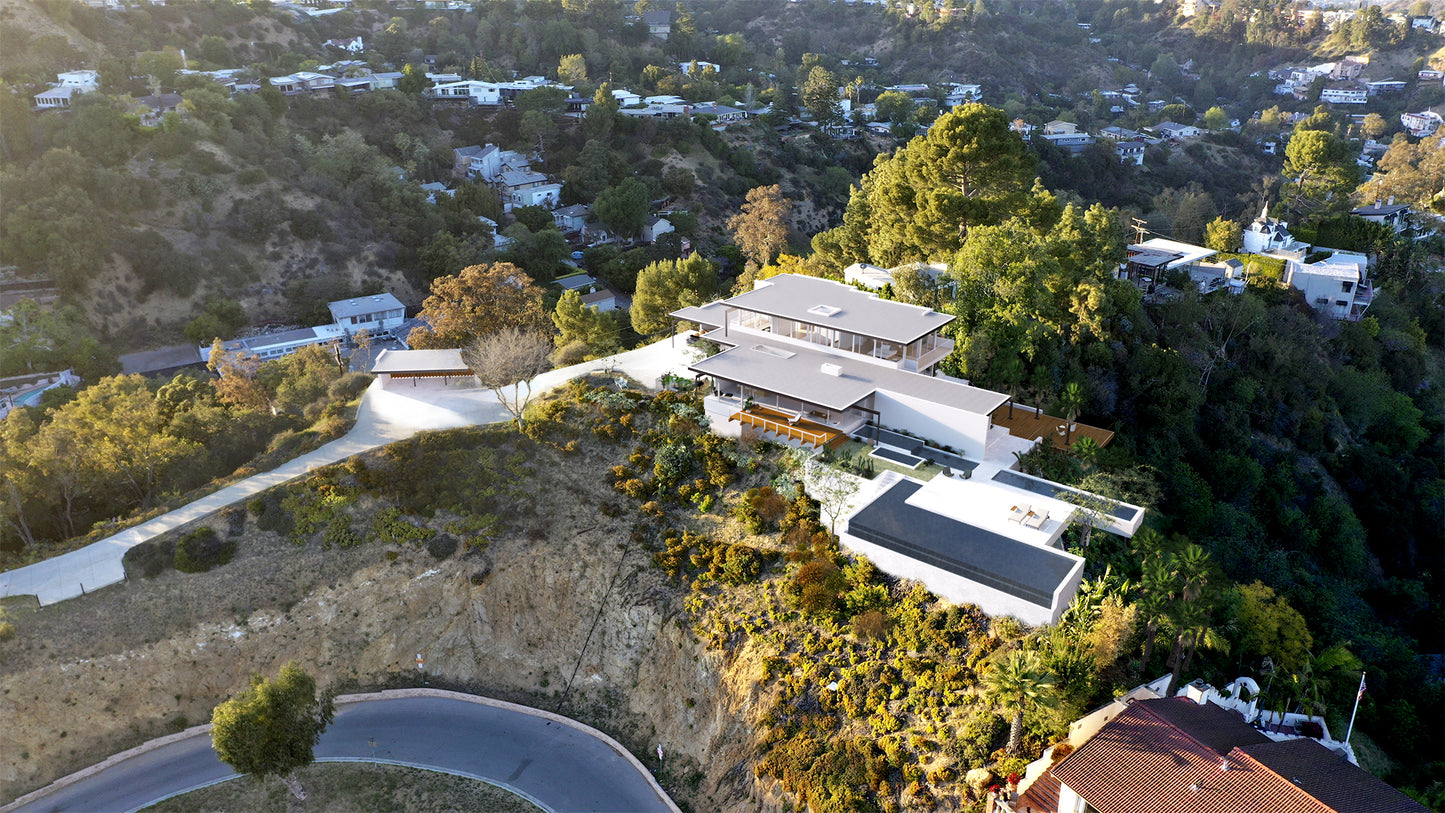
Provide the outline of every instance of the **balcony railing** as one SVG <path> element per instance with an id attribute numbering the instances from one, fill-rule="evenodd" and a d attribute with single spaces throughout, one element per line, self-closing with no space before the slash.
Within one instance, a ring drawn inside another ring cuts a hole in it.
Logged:
<path id="1" fill-rule="evenodd" d="M 770 432 L 785 438 L 798 441 L 805 445 L 817 448 L 826 447 L 832 448 L 842 444 L 846 439 L 846 434 L 820 424 L 798 417 L 793 417 L 767 408 L 754 405 L 748 410 L 740 411 L 731 416 L 732 420 Z"/>

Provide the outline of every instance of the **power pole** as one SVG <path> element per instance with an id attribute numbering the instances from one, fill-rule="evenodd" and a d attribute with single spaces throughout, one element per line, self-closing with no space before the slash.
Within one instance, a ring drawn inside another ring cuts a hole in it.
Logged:
<path id="1" fill-rule="evenodd" d="M 1132 224 L 1131 228 L 1135 231 L 1135 244 L 1142 244 L 1145 240 L 1147 221 L 1140 218 L 1131 218 Z"/>

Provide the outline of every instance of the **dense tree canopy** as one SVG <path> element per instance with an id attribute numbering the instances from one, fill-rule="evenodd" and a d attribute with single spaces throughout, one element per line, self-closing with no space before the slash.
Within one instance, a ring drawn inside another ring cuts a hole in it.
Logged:
<path id="1" fill-rule="evenodd" d="M 411 332 L 410 343 L 417 348 L 442 348 L 467 346 L 478 338 L 508 327 L 535 328 L 546 324 L 546 315 L 542 305 L 542 292 L 520 268 L 508 262 L 469 266 L 453 276 L 445 276 L 432 281 L 431 292 L 418 316 L 427 325 Z"/>

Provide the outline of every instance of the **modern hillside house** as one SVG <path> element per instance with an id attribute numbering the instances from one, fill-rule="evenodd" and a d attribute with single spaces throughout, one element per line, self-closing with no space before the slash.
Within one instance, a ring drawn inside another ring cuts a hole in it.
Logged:
<path id="1" fill-rule="evenodd" d="M 924 308 L 886 300 L 837 282 L 796 275 L 782 275 L 760 282 L 753 291 L 698 307 L 685 308 L 672 314 L 678 320 L 699 324 L 706 339 L 728 349 L 689 367 L 694 373 L 714 379 L 714 392 L 704 401 L 715 433 L 738 437 L 744 424 L 797 439 L 814 448 L 837 442 L 872 422 L 926 437 L 980 459 L 990 439 L 990 415 L 1008 402 L 1009 397 L 934 373 L 936 367 L 953 349 L 953 341 L 938 334 L 954 317 Z"/>
<path id="2" fill-rule="evenodd" d="M 1083 559 L 1061 550 L 1063 530 L 1083 514 L 1079 504 L 1096 505 L 1088 520 L 1096 527 L 1129 537 L 1140 528 L 1145 512 L 1141 507 L 1108 501 L 1016 470 L 1017 456 L 1046 441 L 1061 447 L 1086 436 L 1102 447 L 1113 438 L 1110 432 L 1044 415 L 1040 410 L 1011 403 L 1010 397 L 936 372 L 937 365 L 953 350 L 953 342 L 939 334 L 955 317 L 887 299 L 845 284 L 812 277 L 783 275 L 758 282 L 756 289 L 725 300 L 674 311 L 673 318 L 700 326 L 700 337 L 725 349 L 688 366 L 694 374 L 711 378 L 713 386 L 703 403 L 713 431 L 724 436 L 769 438 L 816 450 L 837 448 L 853 438 L 867 442 L 866 452 L 891 469 L 864 485 L 840 535 L 843 544 L 897 577 L 916 579 L 951 602 L 975 604 L 992 615 L 1012 615 L 1030 624 L 1051 623 L 1069 606 L 1082 577 Z"/>

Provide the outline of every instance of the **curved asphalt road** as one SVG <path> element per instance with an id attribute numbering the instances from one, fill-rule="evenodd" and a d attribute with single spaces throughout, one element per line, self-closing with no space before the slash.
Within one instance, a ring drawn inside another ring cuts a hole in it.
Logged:
<path id="1" fill-rule="evenodd" d="M 381 762 L 425 768 L 484 780 L 512 791 L 553 813 L 580 811 L 677 811 L 640 764 L 602 733 L 548 713 L 491 700 L 455 694 L 444 696 L 371 697 L 359 702 L 338 701 L 337 715 L 315 749 L 316 760 Z M 133 811 L 160 800 L 237 775 L 215 757 L 208 731 L 127 758 L 14 809 L 20 811 Z"/>

